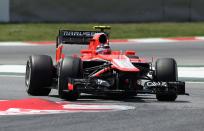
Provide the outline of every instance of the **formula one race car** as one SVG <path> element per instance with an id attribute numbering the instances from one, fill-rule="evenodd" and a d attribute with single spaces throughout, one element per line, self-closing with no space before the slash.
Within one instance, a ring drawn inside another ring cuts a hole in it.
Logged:
<path id="1" fill-rule="evenodd" d="M 92 94 L 100 94 L 124 97 L 136 96 L 139 93 L 146 93 L 155 94 L 158 101 L 175 101 L 178 95 L 185 95 L 185 82 L 178 81 L 177 68 L 176 61 L 172 58 L 161 58 L 156 61 L 154 70 L 152 66 L 152 62 L 147 62 L 143 59 L 137 56 L 135 51 L 129 50 L 124 52 L 111 49 L 109 45 L 109 33 L 103 31 L 111 28 L 108 26 L 96 26 L 95 29 L 101 29 L 98 31 L 81 31 L 59 30 L 59 35 L 57 36 L 56 49 L 56 64 L 54 65 L 50 56 L 44 55 L 36 55 L 30 56 L 27 62 L 25 79 L 25 83 L 27 87 L 27 93 L 36 96 L 44 95 L 42 96 L 49 95 L 52 88 L 57 89 L 60 98 L 70 100 L 77 100 L 81 93 Z M 72 56 L 66 56 L 62 51 L 65 44 L 77 44 L 88 45 L 88 48 L 80 51 L 81 56 L 74 55 Z"/>

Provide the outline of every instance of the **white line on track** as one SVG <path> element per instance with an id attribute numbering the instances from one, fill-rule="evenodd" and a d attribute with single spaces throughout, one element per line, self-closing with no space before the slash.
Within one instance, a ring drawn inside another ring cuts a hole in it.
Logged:
<path id="1" fill-rule="evenodd" d="M 170 43 L 176 42 L 197 41 L 204 41 L 204 37 L 202 36 L 196 36 L 198 37 L 193 37 L 187 38 L 189 37 L 183 38 L 146 38 L 130 39 L 115 40 L 113 38 L 112 44 L 113 42 L 114 41 L 116 41 L 116 45 L 119 41 L 120 44 L 120 42 L 125 43 L 167 43 L 172 42 Z M 50 45 L 55 44 L 55 41 L 45 42 L 17 42 L 13 41 L 15 42 L 0 42 L 0 46 L 35 46 Z"/>
<path id="2" fill-rule="evenodd" d="M 195 81 L 196 82 L 190 81 L 186 81 L 186 83 L 193 84 L 204 84 L 204 80 L 203 83 L 201 80 L 200 82 L 198 81 L 199 82 Z"/>
<path id="3" fill-rule="evenodd" d="M 22 75 L 1 75 L 0 73 L 0 77 L 11 77 L 22 78 L 26 76 Z"/>
<path id="4" fill-rule="evenodd" d="M 175 40 L 171 40 L 159 38 L 149 38 L 147 39 L 130 39 L 127 41 L 131 42 L 144 43 L 157 43 L 170 42 L 175 42 Z"/>
<path id="5" fill-rule="evenodd" d="M 204 79 L 204 67 L 178 67 L 178 74 L 179 78 L 191 78 Z M 20 77 L 25 77 L 23 76 L 26 70 L 26 66 L 24 65 L 0 65 L 0 76 L 4 76 L 7 77 L 5 76 Z"/>
<path id="6" fill-rule="evenodd" d="M 26 69 L 26 66 L 24 65 L 0 65 L 0 73 L 25 73 Z"/>
<path id="7" fill-rule="evenodd" d="M 195 78 L 204 78 L 204 67 L 179 67 L 178 69 L 178 73 L 179 77 L 183 77 L 188 78 L 186 77 Z"/>
<path id="8" fill-rule="evenodd" d="M 0 46 L 35 46 L 38 44 L 31 44 L 24 42 L 0 42 Z"/>

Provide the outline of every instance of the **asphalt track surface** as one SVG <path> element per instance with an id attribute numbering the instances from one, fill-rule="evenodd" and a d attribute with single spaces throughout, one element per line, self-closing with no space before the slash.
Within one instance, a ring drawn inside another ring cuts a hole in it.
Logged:
<path id="1" fill-rule="evenodd" d="M 66 131 L 64 130 L 73 131 L 125 131 L 145 131 L 149 130 L 154 131 L 203 131 L 204 127 L 204 83 L 197 83 L 187 82 L 186 86 L 186 90 L 191 96 L 179 96 L 176 102 L 159 102 L 156 100 L 154 95 L 139 95 L 131 99 L 119 100 L 113 100 L 98 96 L 83 96 L 76 102 L 87 103 L 105 103 L 132 106 L 136 108 L 134 110 L 118 111 L 115 112 L 75 113 L 40 115 L 31 115 L 9 116 L 0 116 L 0 131 L 51 131 Z M 124 44 L 112 45 L 112 48 L 121 50 L 130 49 L 136 49 L 139 56 L 143 56 L 147 58 L 153 56 L 156 58 L 163 57 L 174 57 L 177 61 L 179 66 L 204 66 L 203 52 L 204 48 L 204 43 L 198 42 L 182 42 L 180 43 L 167 43 L 147 44 L 133 43 L 125 45 Z M 55 51 L 54 45 L 49 46 L 34 46 L 30 47 L 26 46 L 0 47 L 0 64 L 25 64 L 29 55 L 36 54 L 50 54 L 54 59 Z M 31 98 L 36 98 L 36 97 L 28 96 L 25 91 L 24 77 L 0 76 L 0 99 L 5 100 Z M 37 97 L 39 98 L 47 99 L 53 101 L 64 101 L 57 97 L 56 91 L 52 91 L 49 97 Z M 67 54 L 70 54 L 74 52 L 78 52 L 82 46 L 68 46 Z"/>

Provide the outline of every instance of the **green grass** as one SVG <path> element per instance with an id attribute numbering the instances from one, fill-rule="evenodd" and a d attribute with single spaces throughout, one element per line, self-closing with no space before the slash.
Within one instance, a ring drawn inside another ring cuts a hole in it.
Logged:
<path id="1" fill-rule="evenodd" d="M 202 23 L 142 23 L 120 24 L 99 24 L 95 23 L 89 24 L 67 24 L 63 23 L 49 24 L 45 23 L 39 24 L 41 23 L 35 24 L 0 24 L 0 41 L 51 41 L 55 40 L 57 34 L 59 29 L 81 30 L 93 30 L 92 26 L 97 25 L 108 25 L 112 26 L 111 34 L 111 38 L 114 39 L 136 38 L 143 38 L 164 37 L 179 37 L 200 36 L 204 36 L 204 23 L 200 22 Z"/>

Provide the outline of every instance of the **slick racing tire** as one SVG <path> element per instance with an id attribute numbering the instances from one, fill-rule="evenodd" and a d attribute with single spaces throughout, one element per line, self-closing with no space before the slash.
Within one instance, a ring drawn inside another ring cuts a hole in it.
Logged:
<path id="1" fill-rule="evenodd" d="M 156 79 L 157 81 L 168 82 L 173 82 L 178 80 L 177 66 L 176 61 L 172 58 L 161 58 L 157 60 L 155 66 L 155 73 Z"/>
<path id="2" fill-rule="evenodd" d="M 80 58 L 76 58 L 68 57 L 64 59 L 60 62 L 60 64 L 58 74 L 58 93 L 60 98 L 73 101 L 78 99 L 79 95 L 80 95 L 77 89 L 78 88 L 73 88 L 73 90 L 69 91 L 68 88 L 68 83 L 72 83 L 71 82 L 70 80 L 76 78 L 80 78 L 81 74 L 81 60 Z"/>
<path id="3" fill-rule="evenodd" d="M 175 101 L 177 97 L 176 91 L 174 90 L 166 92 L 157 92 L 156 97 L 158 101 Z"/>
<path id="4" fill-rule="evenodd" d="M 156 61 L 155 68 L 155 73 L 156 81 L 163 82 L 174 82 L 178 80 L 177 66 L 176 61 L 172 58 L 161 58 Z M 176 89 L 172 89 L 168 87 L 169 88 L 168 91 L 157 91 L 156 96 L 157 100 L 160 101 L 175 101 L 177 97 Z"/>
<path id="5" fill-rule="evenodd" d="M 27 92 L 29 95 L 38 96 L 46 96 L 50 94 L 51 88 L 48 88 L 52 83 L 53 63 L 51 57 L 46 55 L 37 55 L 33 56 L 30 56 L 28 61 L 27 62 L 26 68 L 25 83 L 27 87 Z"/>

